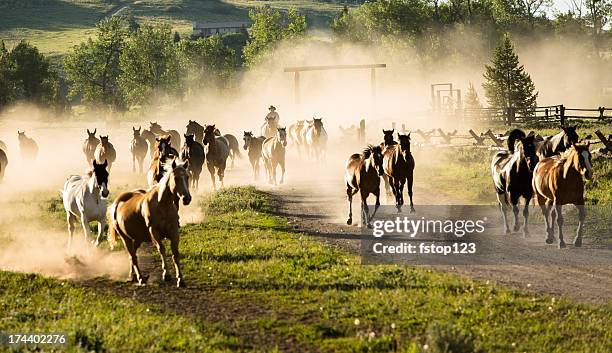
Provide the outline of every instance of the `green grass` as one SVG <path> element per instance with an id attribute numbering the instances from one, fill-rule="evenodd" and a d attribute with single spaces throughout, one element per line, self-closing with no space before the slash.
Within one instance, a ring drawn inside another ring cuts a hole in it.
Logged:
<path id="1" fill-rule="evenodd" d="M 269 213 L 271 201 L 266 195 L 251 188 L 229 188 L 210 196 L 201 207 L 209 214 L 206 222 L 182 228 L 181 253 L 188 289 L 152 285 L 142 288 L 106 280 L 71 282 L 42 278 L 38 276 L 0 272 L 0 307 L 5 314 L 0 318 L 0 326 L 6 331 L 67 331 L 73 343 L 76 336 L 92 351 L 97 345 L 107 351 L 149 351 L 288 350 L 374 352 L 391 351 L 418 352 L 424 343 L 433 349 L 448 344 L 465 348 L 454 352 L 490 351 L 503 352 L 537 351 L 542 352 L 604 352 L 612 343 L 612 306 L 594 307 L 540 295 L 528 294 L 427 269 L 389 265 L 361 266 L 359 257 L 290 230 L 285 219 Z M 223 213 L 210 211 L 223 204 Z"/>

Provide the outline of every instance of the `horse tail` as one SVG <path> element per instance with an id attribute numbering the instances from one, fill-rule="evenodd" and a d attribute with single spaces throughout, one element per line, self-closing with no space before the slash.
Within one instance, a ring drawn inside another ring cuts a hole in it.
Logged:
<path id="1" fill-rule="evenodd" d="M 116 200 L 112 205 L 109 211 L 109 218 L 108 240 L 111 250 L 113 250 L 117 243 L 117 234 L 122 235 L 117 219 L 117 211 L 119 204 L 119 200 Z"/>
<path id="2" fill-rule="evenodd" d="M 508 150 L 512 153 L 514 153 L 514 149 L 515 143 L 517 139 L 524 139 L 526 136 L 525 132 L 519 129 L 515 129 L 510 132 L 507 142 Z"/>

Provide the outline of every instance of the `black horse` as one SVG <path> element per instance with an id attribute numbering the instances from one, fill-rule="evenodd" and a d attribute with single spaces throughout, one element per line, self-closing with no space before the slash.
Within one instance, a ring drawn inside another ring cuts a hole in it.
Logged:
<path id="1" fill-rule="evenodd" d="M 537 142 L 537 153 L 539 158 L 550 157 L 560 154 L 568 149 L 573 145 L 579 142 L 579 137 L 576 131 L 577 125 L 572 126 L 562 127 L 562 131 L 555 135 L 545 138 L 543 141 Z"/>

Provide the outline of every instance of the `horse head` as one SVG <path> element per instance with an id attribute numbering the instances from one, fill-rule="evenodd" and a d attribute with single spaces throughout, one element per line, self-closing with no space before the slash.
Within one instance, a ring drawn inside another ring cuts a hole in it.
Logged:
<path id="1" fill-rule="evenodd" d="M 18 131 L 17 130 L 18 134 L 18 138 L 20 141 L 26 138 L 25 131 L 22 132 Z"/>
<path id="2" fill-rule="evenodd" d="M 154 133 L 157 134 L 161 133 L 162 129 L 161 125 L 160 125 L 156 122 L 150 122 L 150 125 L 149 130 Z"/>
<path id="3" fill-rule="evenodd" d="M 402 150 L 405 151 L 410 152 L 410 145 L 411 141 L 410 137 L 410 133 L 409 133 L 406 135 L 405 135 L 398 133 L 399 144 L 400 144 Z"/>
<path id="4" fill-rule="evenodd" d="M 206 125 L 204 132 L 203 144 L 206 145 L 209 143 L 214 141 L 215 139 L 215 131 L 216 129 L 214 124 L 212 125 Z"/>
<path id="5" fill-rule="evenodd" d="M 383 129 L 384 140 L 384 144 L 387 145 L 391 144 L 394 142 L 393 137 L 394 129 L 389 130 L 385 130 Z"/>
<path id="6" fill-rule="evenodd" d="M 97 128 L 95 128 L 92 133 L 88 128 L 87 130 L 88 138 L 91 140 L 96 139 Z"/>
<path id="7" fill-rule="evenodd" d="M 109 193 L 108 186 L 108 181 L 109 173 L 107 169 L 108 164 L 106 159 L 104 163 L 98 164 L 94 158 L 93 163 L 93 173 L 95 185 L 100 191 L 100 195 L 104 198 L 108 197 Z"/>
<path id="8" fill-rule="evenodd" d="M 195 141 L 195 135 L 192 133 L 186 133 L 188 134 L 184 134 L 185 140 L 185 145 L 190 146 L 192 146 Z"/>
<path id="9" fill-rule="evenodd" d="M 579 137 L 576 131 L 577 125 L 572 126 L 562 127 L 563 133 L 563 144 L 566 149 L 579 142 Z"/>
<path id="10" fill-rule="evenodd" d="M 519 157 L 519 161 L 517 164 L 517 171 L 524 160 L 530 172 L 533 172 L 534 169 L 539 160 L 539 158 L 536 153 L 537 149 L 536 138 L 532 135 L 520 138 L 515 142 L 515 153 L 518 153 Z"/>
<path id="11" fill-rule="evenodd" d="M 592 161 L 592 157 L 590 151 L 590 143 L 588 142 L 585 144 L 573 144 L 569 151 L 567 159 L 564 165 L 564 178 L 566 178 L 568 173 L 571 168 L 573 168 L 582 175 L 588 180 L 591 180 L 593 176 Z"/>
<path id="12" fill-rule="evenodd" d="M 133 129 L 133 137 L 135 138 L 139 138 L 141 135 L 141 128 L 140 126 L 137 130 L 134 126 Z"/>
<path id="13" fill-rule="evenodd" d="M 379 146 L 375 146 L 369 145 L 363 152 L 363 158 L 370 160 L 370 165 L 373 165 L 379 176 L 381 176 L 384 174 L 383 161 L 384 160 L 382 148 Z"/>
<path id="14" fill-rule="evenodd" d="M 283 146 L 286 147 L 287 145 L 286 132 L 286 128 L 284 127 L 282 128 L 277 128 L 277 137 L 280 141 Z"/>
<path id="15" fill-rule="evenodd" d="M 109 143 L 109 135 L 104 136 L 100 135 L 100 138 L 101 144 L 105 145 Z"/>
<path id="16" fill-rule="evenodd" d="M 175 158 L 172 161 L 165 164 L 166 173 L 169 173 L 168 180 L 168 186 L 172 194 L 179 196 L 180 199 L 182 199 L 184 205 L 189 205 L 191 201 L 191 196 L 189 188 L 189 175 L 188 168 L 189 162 L 187 161 L 177 163 Z M 160 199 L 161 197 L 163 192 L 160 192 Z"/>
<path id="17" fill-rule="evenodd" d="M 253 135 L 251 131 L 244 131 L 243 140 L 244 140 L 244 144 L 243 148 L 246 150 L 247 150 L 253 138 Z"/>
<path id="18" fill-rule="evenodd" d="M 318 135 L 319 134 L 320 134 L 323 128 L 323 125 L 322 118 L 313 118 L 313 124 L 314 128 Z"/>

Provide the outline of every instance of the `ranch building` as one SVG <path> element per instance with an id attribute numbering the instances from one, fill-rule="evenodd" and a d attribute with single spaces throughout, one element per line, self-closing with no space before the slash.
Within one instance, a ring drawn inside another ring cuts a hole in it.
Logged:
<path id="1" fill-rule="evenodd" d="M 221 35 L 229 33 L 243 33 L 247 31 L 251 24 L 247 22 L 231 22 L 209 23 L 203 23 L 193 22 L 193 29 L 192 38 L 206 38 L 217 34 Z"/>

